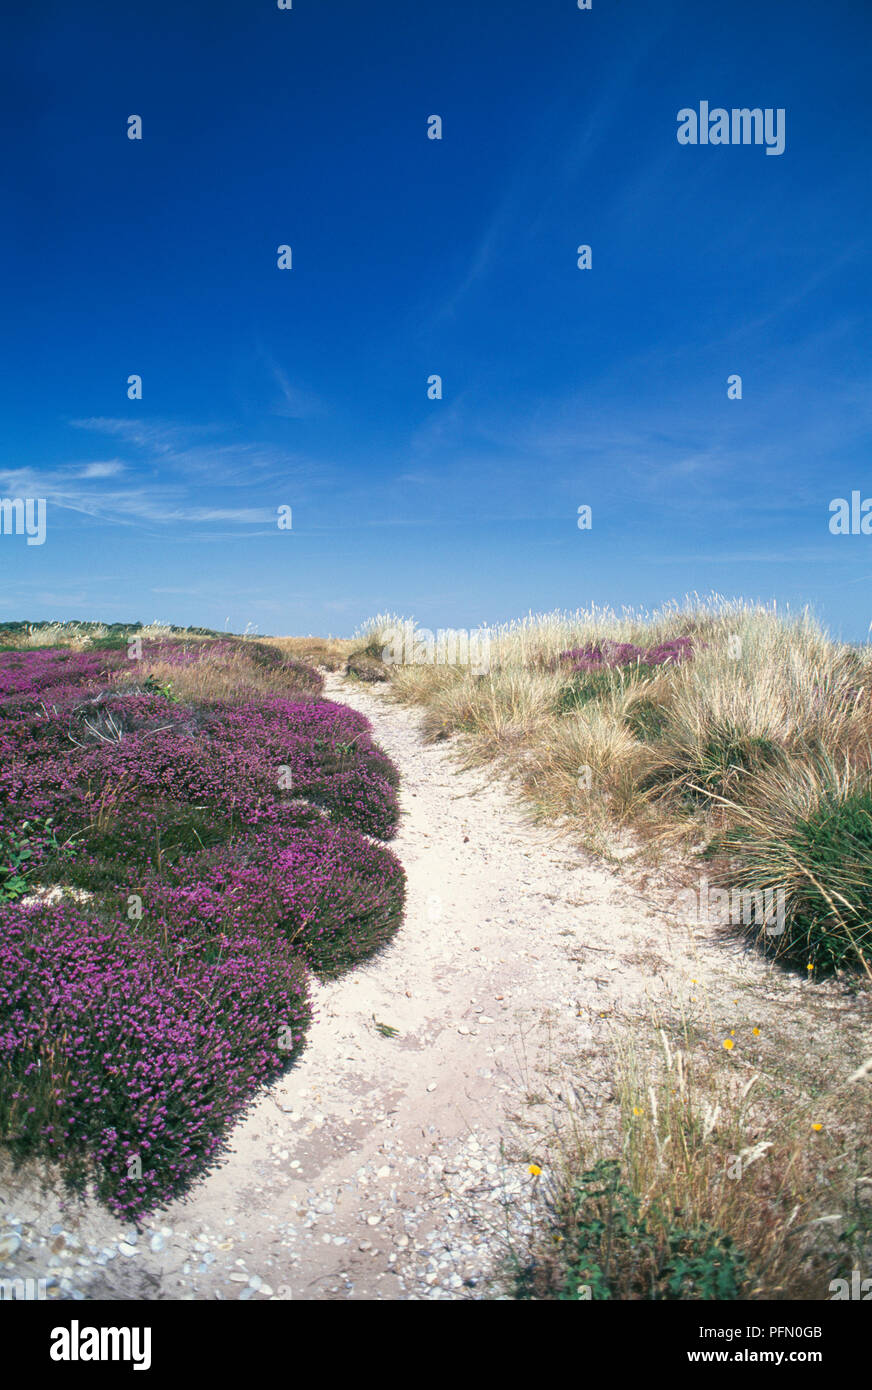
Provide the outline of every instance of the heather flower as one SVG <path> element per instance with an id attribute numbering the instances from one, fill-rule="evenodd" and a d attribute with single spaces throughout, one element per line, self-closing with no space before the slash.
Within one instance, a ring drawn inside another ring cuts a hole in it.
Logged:
<path id="1" fill-rule="evenodd" d="M 258 1090 L 297 1057 L 310 1016 L 306 968 L 328 977 L 348 968 L 389 942 L 403 915 L 404 874 L 394 855 L 367 837 L 390 838 L 398 826 L 397 770 L 372 740 L 369 722 L 354 711 L 321 699 L 318 673 L 267 648 L 246 644 L 246 655 L 287 676 L 293 696 L 200 704 L 171 700 L 137 683 L 126 653 L 38 650 L 0 654 L 0 843 L 25 844 L 31 881 L 83 887 L 92 895 L 84 908 L 75 901 L 6 904 L 0 911 L 0 1137 L 18 1158 L 36 1154 L 57 1164 L 73 1187 L 94 1179 L 99 1194 L 117 1214 L 135 1220 L 181 1193 L 217 1159 L 231 1126 Z M 144 643 L 144 658 L 179 665 L 219 657 L 225 644 Z M 145 905 L 135 921 L 123 915 L 131 893 Z"/>
<path id="2" fill-rule="evenodd" d="M 294 944 L 313 969 L 323 976 L 333 976 L 372 954 L 390 940 L 399 925 L 404 903 L 405 877 L 400 863 L 387 849 L 372 843 L 349 826 L 335 826 L 322 821 L 301 825 L 288 821 L 278 832 L 274 827 L 221 849 L 187 856 L 169 869 L 163 881 L 146 880 L 139 890 L 148 905 L 150 929 L 161 935 L 167 924 L 182 928 L 185 940 L 213 940 L 228 927 L 276 930 Z"/>
<path id="3" fill-rule="evenodd" d="M 675 638 L 645 649 L 632 644 L 607 641 L 566 650 L 559 654 L 559 663 L 569 663 L 574 674 L 637 665 L 656 666 L 671 663 L 679 663 L 693 656 L 693 639 L 685 636 Z"/>
<path id="4" fill-rule="evenodd" d="M 174 932 L 164 946 L 135 932 L 125 920 L 106 923 L 89 919 L 80 908 L 63 905 L 0 908 L 0 1125 L 13 1155 L 20 1158 L 37 1153 L 60 1162 L 73 1186 L 93 1175 L 98 1193 L 119 1216 L 133 1219 L 180 1194 L 218 1158 L 228 1128 L 263 1082 L 277 1076 L 298 1054 L 310 1016 L 305 967 L 290 943 L 275 933 L 225 930 L 217 950 L 203 953 Z M 130 1156 L 145 1153 L 141 1177 L 130 1177 Z"/>

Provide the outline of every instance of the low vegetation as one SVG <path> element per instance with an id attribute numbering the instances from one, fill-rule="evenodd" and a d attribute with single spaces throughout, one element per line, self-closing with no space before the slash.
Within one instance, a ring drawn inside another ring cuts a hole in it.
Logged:
<path id="1" fill-rule="evenodd" d="M 552 1096 L 549 1123 L 528 1140 L 533 1169 L 547 1186 L 545 1228 L 532 1231 L 529 1247 L 512 1251 L 507 1270 L 513 1296 L 522 1299 L 730 1300 L 827 1298 L 832 1280 L 868 1266 L 872 1250 L 872 1180 L 868 1175 L 868 1079 L 863 1067 L 843 1076 L 827 1075 L 808 1088 L 794 1086 L 797 1061 L 780 1055 L 785 1040 L 758 1028 L 733 1030 L 717 1042 L 697 1018 L 672 1021 L 654 1016 L 615 1036 L 613 1102 L 605 1114 L 587 1103 L 583 1085 L 575 1086 L 572 1106 Z"/>
<path id="2" fill-rule="evenodd" d="M 91 1185 L 115 1213 L 135 1221 L 185 1191 L 219 1156 L 230 1126 L 260 1087 L 298 1057 L 310 1017 L 308 971 L 327 977 L 348 969 L 387 943 L 402 919 L 403 869 L 385 845 L 398 826 L 397 771 L 373 742 L 365 718 L 322 697 L 322 677 L 297 654 L 272 644 L 200 633 L 58 625 L 7 632 L 0 672 L 0 1140 L 18 1160 L 34 1156 L 56 1166 L 73 1188 Z"/>
<path id="3" fill-rule="evenodd" d="M 397 774 L 358 713 L 324 700 L 318 666 L 381 686 L 388 698 L 420 706 L 426 738 L 457 737 L 458 756 L 512 777 L 533 814 L 577 835 L 628 875 L 669 870 L 677 894 L 704 877 L 726 902 L 781 902 L 777 931 L 762 912 L 722 914 L 719 940 L 748 950 L 798 985 L 776 997 L 761 987 L 736 1005 L 735 1028 L 698 983 L 651 1018 L 597 1019 L 599 1053 L 613 1062 L 612 1094 L 586 1086 L 584 1057 L 523 1135 L 532 1183 L 541 1183 L 547 1217 L 508 1261 L 508 1291 L 516 1299 L 734 1300 L 827 1297 L 830 1281 L 872 1261 L 867 1011 L 872 967 L 872 659 L 868 650 L 835 643 L 806 615 L 790 618 L 762 606 L 711 600 L 643 615 L 596 610 L 529 618 L 491 631 L 487 667 L 387 660 L 383 635 L 404 620 L 381 614 L 353 639 L 246 639 L 166 628 L 10 625 L 0 637 L 0 749 L 0 1135 L 15 1156 L 54 1160 L 75 1188 L 90 1182 L 117 1214 L 136 1219 L 180 1193 L 219 1156 L 230 1126 L 257 1090 L 298 1056 L 310 1015 L 307 975 L 336 976 L 388 943 L 403 914 L 403 871 L 386 845 L 398 826 Z"/>

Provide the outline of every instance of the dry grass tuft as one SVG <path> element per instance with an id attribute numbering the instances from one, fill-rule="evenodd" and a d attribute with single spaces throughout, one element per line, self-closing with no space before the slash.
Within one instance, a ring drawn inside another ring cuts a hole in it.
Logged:
<path id="1" fill-rule="evenodd" d="M 813 1098 L 784 1082 L 763 1054 L 753 1062 L 736 1063 L 729 1035 L 718 1043 L 685 1021 L 669 1029 L 657 1018 L 634 1035 L 648 1045 L 617 1039 L 613 1120 L 603 1126 L 601 1111 L 591 1111 L 578 1088 L 571 1106 L 560 1100 L 551 1112 L 560 1119 L 527 1150 L 544 1169 L 551 1220 L 528 1250 L 513 1254 L 515 1296 L 523 1298 L 712 1299 L 828 1299 L 830 1281 L 867 1266 L 872 1250 L 872 1186 L 844 1152 L 868 1117 L 868 1078 L 845 1074 Z"/>
<path id="2" fill-rule="evenodd" d="M 85 650 L 96 640 L 106 637 L 108 629 L 99 624 L 63 623 L 59 622 L 40 626 L 30 625 L 24 632 L 17 635 L 14 644 L 24 649 L 64 647 L 69 647 L 75 650 Z"/>
<path id="3" fill-rule="evenodd" d="M 314 669 L 292 657 L 280 662 L 259 660 L 258 643 L 240 641 L 228 649 L 228 643 L 223 641 L 213 650 L 209 643 L 204 644 L 195 661 L 185 664 L 176 664 L 169 661 L 144 659 L 136 664 L 135 683 L 140 686 L 145 683 L 164 692 L 170 699 L 208 705 L 226 701 L 237 703 L 263 696 L 281 696 L 285 698 L 306 698 L 320 693 L 321 681 Z M 117 678 L 119 685 L 130 686 L 131 674 L 123 671 Z"/>
<path id="4" fill-rule="evenodd" d="M 275 637 L 258 639 L 266 645 L 277 648 L 286 656 L 332 672 L 342 668 L 354 646 L 350 640 L 335 638 L 310 637 Z"/>

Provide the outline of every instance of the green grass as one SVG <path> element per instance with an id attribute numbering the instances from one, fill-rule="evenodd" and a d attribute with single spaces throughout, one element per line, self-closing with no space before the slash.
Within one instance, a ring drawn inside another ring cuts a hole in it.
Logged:
<path id="1" fill-rule="evenodd" d="M 729 869 L 723 870 L 721 877 L 752 891 L 784 887 L 786 899 L 785 932 L 769 939 L 777 957 L 825 972 L 872 963 L 872 786 L 865 780 L 847 788 L 825 782 L 809 812 L 789 818 L 774 830 L 743 823 L 719 839 L 716 849 L 732 856 Z"/>
<path id="2" fill-rule="evenodd" d="M 655 700 L 641 695 L 631 703 L 625 712 L 624 720 L 631 733 L 641 742 L 654 743 L 661 739 L 669 722 L 669 715 L 667 710 Z"/>

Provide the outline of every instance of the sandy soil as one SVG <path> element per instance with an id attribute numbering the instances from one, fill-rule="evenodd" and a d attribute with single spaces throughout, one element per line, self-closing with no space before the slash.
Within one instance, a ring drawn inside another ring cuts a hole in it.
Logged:
<path id="1" fill-rule="evenodd" d="M 326 693 L 364 712 L 401 773 L 402 825 L 393 846 L 409 876 L 405 926 L 382 956 L 336 983 L 316 987 L 318 1015 L 299 1065 L 261 1097 L 236 1129 L 228 1156 L 192 1192 L 136 1233 L 91 1204 L 68 1204 L 38 1188 L 32 1173 L 0 1173 L 0 1275 L 48 1278 L 52 1298 L 474 1299 L 499 1295 L 498 1267 L 538 1215 L 542 1186 L 527 1164 L 545 1159 L 511 1117 L 535 1106 L 568 1073 L 592 1114 L 613 1103 L 609 1038 L 617 1022 L 648 1017 L 652 1002 L 699 1001 L 709 1021 L 742 1039 L 761 1019 L 779 1044 L 806 1046 L 810 1016 L 796 1007 L 805 983 L 772 967 L 717 928 L 684 926 L 667 906 L 676 889 L 664 873 L 645 882 L 599 863 L 553 832 L 532 827 L 511 791 L 484 771 L 459 771 L 450 744 L 421 742 L 418 713 L 388 702 L 382 694 L 331 675 Z M 838 1042 L 829 1065 L 857 1065 L 872 1052 L 868 1029 L 846 989 L 835 984 L 814 989 L 815 1030 L 830 1028 Z"/>

